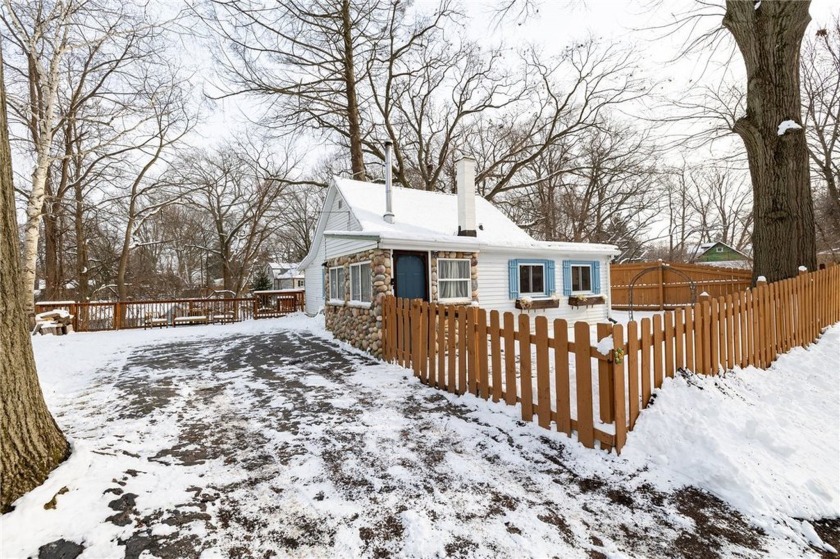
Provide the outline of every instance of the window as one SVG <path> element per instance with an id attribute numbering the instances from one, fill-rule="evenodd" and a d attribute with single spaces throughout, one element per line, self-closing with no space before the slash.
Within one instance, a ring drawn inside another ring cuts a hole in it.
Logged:
<path id="1" fill-rule="evenodd" d="M 331 300 L 344 300 L 344 271 L 343 267 L 337 267 L 329 269 L 329 294 Z"/>
<path id="2" fill-rule="evenodd" d="M 592 292 L 592 268 L 588 265 L 571 265 L 571 272 L 572 292 Z"/>
<path id="3" fill-rule="evenodd" d="M 555 293 L 555 261 L 538 259 L 514 259 L 508 261 L 509 271 L 509 296 L 512 300 L 523 296 L 549 297 Z"/>
<path id="4" fill-rule="evenodd" d="M 438 259 L 438 296 L 439 300 L 453 299 L 467 299 L 471 298 L 471 261 L 468 259 Z"/>
<path id="5" fill-rule="evenodd" d="M 350 266 L 350 286 L 351 294 L 350 301 L 365 302 L 369 303 L 371 300 L 372 284 L 371 267 L 370 263 L 363 263 L 361 264 L 355 264 Z"/>
<path id="6" fill-rule="evenodd" d="M 545 294 L 545 268 L 544 264 L 519 264 L 519 291 L 520 295 Z"/>
<path id="7" fill-rule="evenodd" d="M 719 246 L 714 250 L 718 253 L 723 253 L 724 251 L 724 247 Z"/>
<path id="8" fill-rule="evenodd" d="M 600 272 L 601 266 L 601 262 L 597 260 L 591 261 L 579 261 L 565 260 L 563 263 L 563 295 L 570 296 L 574 294 L 582 293 L 601 294 L 601 277 Z"/>

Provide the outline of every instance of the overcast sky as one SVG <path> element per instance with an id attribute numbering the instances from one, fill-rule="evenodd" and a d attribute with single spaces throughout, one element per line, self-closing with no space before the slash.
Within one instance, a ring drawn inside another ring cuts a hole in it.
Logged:
<path id="1" fill-rule="evenodd" d="M 561 51 L 567 45 L 590 36 L 633 46 L 638 54 L 638 62 L 647 78 L 656 85 L 655 93 L 663 97 L 640 106 L 626 108 L 635 115 L 654 118 L 669 110 L 667 99 L 678 99 L 696 88 L 698 83 L 707 84 L 725 80 L 743 82 L 743 65 L 738 54 L 729 68 L 729 76 L 723 76 L 722 64 L 732 50 L 720 49 L 716 64 L 708 65 L 706 55 L 680 56 L 688 34 L 683 31 L 670 34 L 656 27 L 673 21 L 678 15 L 696 7 L 696 0 L 537 0 L 538 11 L 521 20 L 512 12 L 501 22 L 494 18 L 493 7 L 499 4 L 493 0 L 461 0 L 460 6 L 467 17 L 466 33 L 487 48 L 502 44 L 511 49 L 534 45 L 548 53 Z M 256 119 L 260 112 L 258 105 L 246 98 L 237 97 L 211 103 L 205 113 L 206 121 L 199 129 L 195 142 L 199 144 L 212 144 L 229 135 L 232 130 L 244 131 L 249 128 L 248 119 Z M 808 34 L 827 24 L 833 14 L 840 13 L 840 4 L 835 0 L 812 0 L 811 13 L 813 20 Z M 196 86 L 205 91 L 212 91 L 213 69 L 207 51 L 197 53 L 189 48 L 190 63 L 204 60 L 196 77 Z M 421 10 L 432 10 L 439 0 L 415 0 L 414 5 Z M 701 24 L 706 29 L 719 25 L 720 17 L 712 16 Z M 680 132 L 679 125 L 670 132 Z"/>

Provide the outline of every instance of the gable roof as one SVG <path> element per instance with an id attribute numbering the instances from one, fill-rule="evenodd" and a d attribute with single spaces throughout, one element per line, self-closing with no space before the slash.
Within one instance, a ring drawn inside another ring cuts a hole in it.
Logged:
<path id="1" fill-rule="evenodd" d="M 393 187 L 392 203 L 395 220 L 393 224 L 386 222 L 383 217 L 385 210 L 385 185 L 338 178 L 334 181 L 338 190 L 364 232 L 379 233 L 382 238 L 397 239 L 406 238 L 435 240 L 448 239 L 458 235 L 457 195 L 398 187 Z M 486 199 L 477 196 L 475 202 L 477 234 L 476 240 L 487 243 L 496 243 L 506 241 L 530 242 L 534 240 Z"/>
<path id="2" fill-rule="evenodd" d="M 303 272 L 299 268 L 299 263 L 273 262 L 269 262 L 268 266 L 271 272 L 272 278 L 276 280 L 281 279 L 290 279 L 303 277 Z"/>
<path id="3" fill-rule="evenodd" d="M 699 249 L 694 257 L 695 258 L 701 257 L 713 249 L 714 247 L 719 246 L 725 247 L 735 253 L 739 254 L 745 259 L 749 260 L 750 258 L 748 255 L 726 243 L 719 241 L 716 242 L 704 243 L 699 246 Z"/>
<path id="4" fill-rule="evenodd" d="M 362 230 L 325 230 L 328 216 L 324 212 L 320 215 L 310 252 L 300 264 L 301 269 L 308 267 L 314 258 L 322 237 L 365 238 L 383 241 L 423 243 L 426 249 L 471 250 L 493 247 L 516 249 L 609 255 L 619 254 L 616 246 L 603 244 L 538 241 L 534 239 L 491 203 L 479 195 L 475 197 L 476 237 L 458 236 L 458 210 L 457 195 L 398 187 L 392 187 L 392 209 L 395 216 L 394 224 L 384 221 L 385 207 L 385 185 L 336 177 L 324 201 L 324 208 L 331 207 L 337 195 L 344 200 L 350 213 Z"/>

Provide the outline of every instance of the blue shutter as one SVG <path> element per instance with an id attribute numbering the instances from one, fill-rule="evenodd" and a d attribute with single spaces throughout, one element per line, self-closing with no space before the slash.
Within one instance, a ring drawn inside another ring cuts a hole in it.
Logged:
<path id="1" fill-rule="evenodd" d="M 592 294 L 600 294 L 601 290 L 600 271 L 600 261 L 592 261 Z"/>
<path id="2" fill-rule="evenodd" d="M 519 294 L 518 283 L 518 261 L 514 259 L 509 261 L 509 298 L 514 299 L 518 298 Z"/>
<path id="3" fill-rule="evenodd" d="M 564 260 L 563 263 L 563 296 L 570 296 L 572 292 L 571 264 L 570 261 Z"/>
<path id="4" fill-rule="evenodd" d="M 545 267 L 547 276 L 546 281 L 546 295 L 550 296 L 555 293 L 555 260 L 545 260 Z"/>

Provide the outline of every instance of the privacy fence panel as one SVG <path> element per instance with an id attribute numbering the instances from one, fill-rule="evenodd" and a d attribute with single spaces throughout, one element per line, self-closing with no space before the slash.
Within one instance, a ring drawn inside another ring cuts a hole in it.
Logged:
<path id="1" fill-rule="evenodd" d="M 692 284 L 695 289 L 694 293 L 696 297 L 705 292 L 714 298 L 742 291 L 750 287 L 752 279 L 751 270 L 732 269 L 692 264 L 653 262 L 645 263 L 615 264 L 610 266 L 611 301 L 613 309 L 622 310 L 629 308 L 631 283 L 633 308 L 637 310 L 660 310 L 690 305 L 695 302 L 692 298 Z"/>

